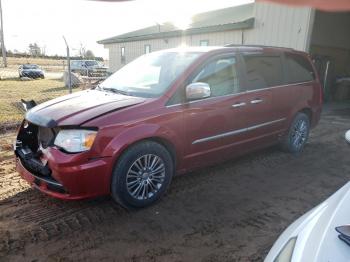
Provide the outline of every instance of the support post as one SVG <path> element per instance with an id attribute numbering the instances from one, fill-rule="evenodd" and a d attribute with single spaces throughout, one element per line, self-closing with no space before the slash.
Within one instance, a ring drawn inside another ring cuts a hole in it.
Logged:
<path id="1" fill-rule="evenodd" d="M 3 24 L 3 20 L 2 7 L 1 0 L 0 1 L 0 29 L 1 45 L 3 61 L 3 66 L 6 67 L 7 67 L 7 63 L 6 50 L 4 42 L 4 37 Z"/>
<path id="2" fill-rule="evenodd" d="M 69 46 L 64 36 L 63 35 L 64 42 L 65 40 L 66 48 L 67 55 L 68 77 L 68 82 L 69 92 L 71 95 L 72 91 L 71 74 L 70 57 L 70 51 Z"/>

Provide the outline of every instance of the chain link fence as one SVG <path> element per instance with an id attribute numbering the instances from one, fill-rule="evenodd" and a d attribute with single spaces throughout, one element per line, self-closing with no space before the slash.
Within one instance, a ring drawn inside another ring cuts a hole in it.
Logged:
<path id="1" fill-rule="evenodd" d="M 0 68 L 0 133 L 2 136 L 10 131 L 14 130 L 22 121 L 25 111 L 20 99 L 27 101 L 33 100 L 38 104 L 46 101 L 69 93 L 68 82 L 67 61 L 62 59 L 39 58 L 29 57 L 8 57 L 8 66 Z M 71 60 L 72 74 L 71 72 L 73 92 L 92 87 L 108 76 L 107 69 L 101 62 L 93 60 Z"/>

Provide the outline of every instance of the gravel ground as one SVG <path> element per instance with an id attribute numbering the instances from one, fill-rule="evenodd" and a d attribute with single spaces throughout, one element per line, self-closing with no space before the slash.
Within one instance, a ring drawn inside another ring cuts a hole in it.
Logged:
<path id="1" fill-rule="evenodd" d="M 0 170 L 0 261 L 246 261 L 259 261 L 263 260 L 271 246 L 281 232 L 295 219 L 328 197 L 349 180 L 350 168 L 348 157 L 350 148 L 344 141 L 344 132 L 350 128 L 350 109 L 333 109 L 324 114 L 318 127 L 312 131 L 309 142 L 303 153 L 297 156 L 281 152 L 276 146 L 208 168 L 175 178 L 166 196 L 157 204 L 149 208 L 137 211 L 128 212 L 113 203 L 108 197 L 85 201 L 66 202 L 50 198 L 28 187 L 25 181 L 21 180 L 15 171 L 9 143 L 13 136 L 1 137 Z"/>

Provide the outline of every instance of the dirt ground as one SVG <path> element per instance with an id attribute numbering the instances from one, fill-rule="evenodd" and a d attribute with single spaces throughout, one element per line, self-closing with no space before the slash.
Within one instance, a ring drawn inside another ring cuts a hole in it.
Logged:
<path id="1" fill-rule="evenodd" d="M 324 114 L 319 125 L 312 133 L 305 151 L 299 156 L 283 153 L 276 147 L 257 152 L 244 157 L 175 178 L 166 196 L 157 204 L 149 208 L 137 211 L 128 212 L 116 205 L 107 197 L 88 201 L 68 202 L 52 199 L 31 188 L 16 174 L 12 157 L 7 144 L 13 137 L 9 136 L 1 138 L 0 195 L 0 261 L 246 261 L 259 261 L 263 260 L 271 246 L 281 232 L 294 220 L 302 214 L 324 200 L 348 181 L 350 174 L 349 154 L 350 148 L 344 141 L 344 132 L 350 128 L 350 109 L 334 109 Z"/>

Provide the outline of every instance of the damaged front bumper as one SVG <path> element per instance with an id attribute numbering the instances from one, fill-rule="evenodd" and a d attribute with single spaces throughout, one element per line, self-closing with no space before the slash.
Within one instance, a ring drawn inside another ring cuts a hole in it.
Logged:
<path id="1" fill-rule="evenodd" d="M 16 161 L 16 169 L 19 173 L 23 179 L 24 179 L 32 186 L 38 189 L 43 192 L 58 198 L 69 198 L 69 194 L 68 193 L 61 183 L 60 183 L 54 179 L 50 176 L 46 176 L 38 175 L 37 173 L 31 172 L 24 166 L 29 164 L 27 163 L 29 162 L 24 162 L 27 164 L 23 164 L 21 158 L 17 156 Z M 48 168 L 46 167 L 40 167 L 40 169 L 44 168 Z"/>
<path id="2" fill-rule="evenodd" d="M 43 142 L 38 140 L 38 126 L 24 121 L 19 130 L 16 142 L 14 146 L 14 150 L 16 158 L 16 168 L 20 175 L 33 187 L 51 196 L 62 199 L 81 199 L 94 197 L 109 194 L 110 190 L 110 174 L 112 167 L 112 160 L 108 157 L 99 157 L 91 158 L 88 152 L 73 154 L 69 154 L 62 151 L 51 144 L 50 141 L 46 141 L 45 148 L 42 147 Z"/>

